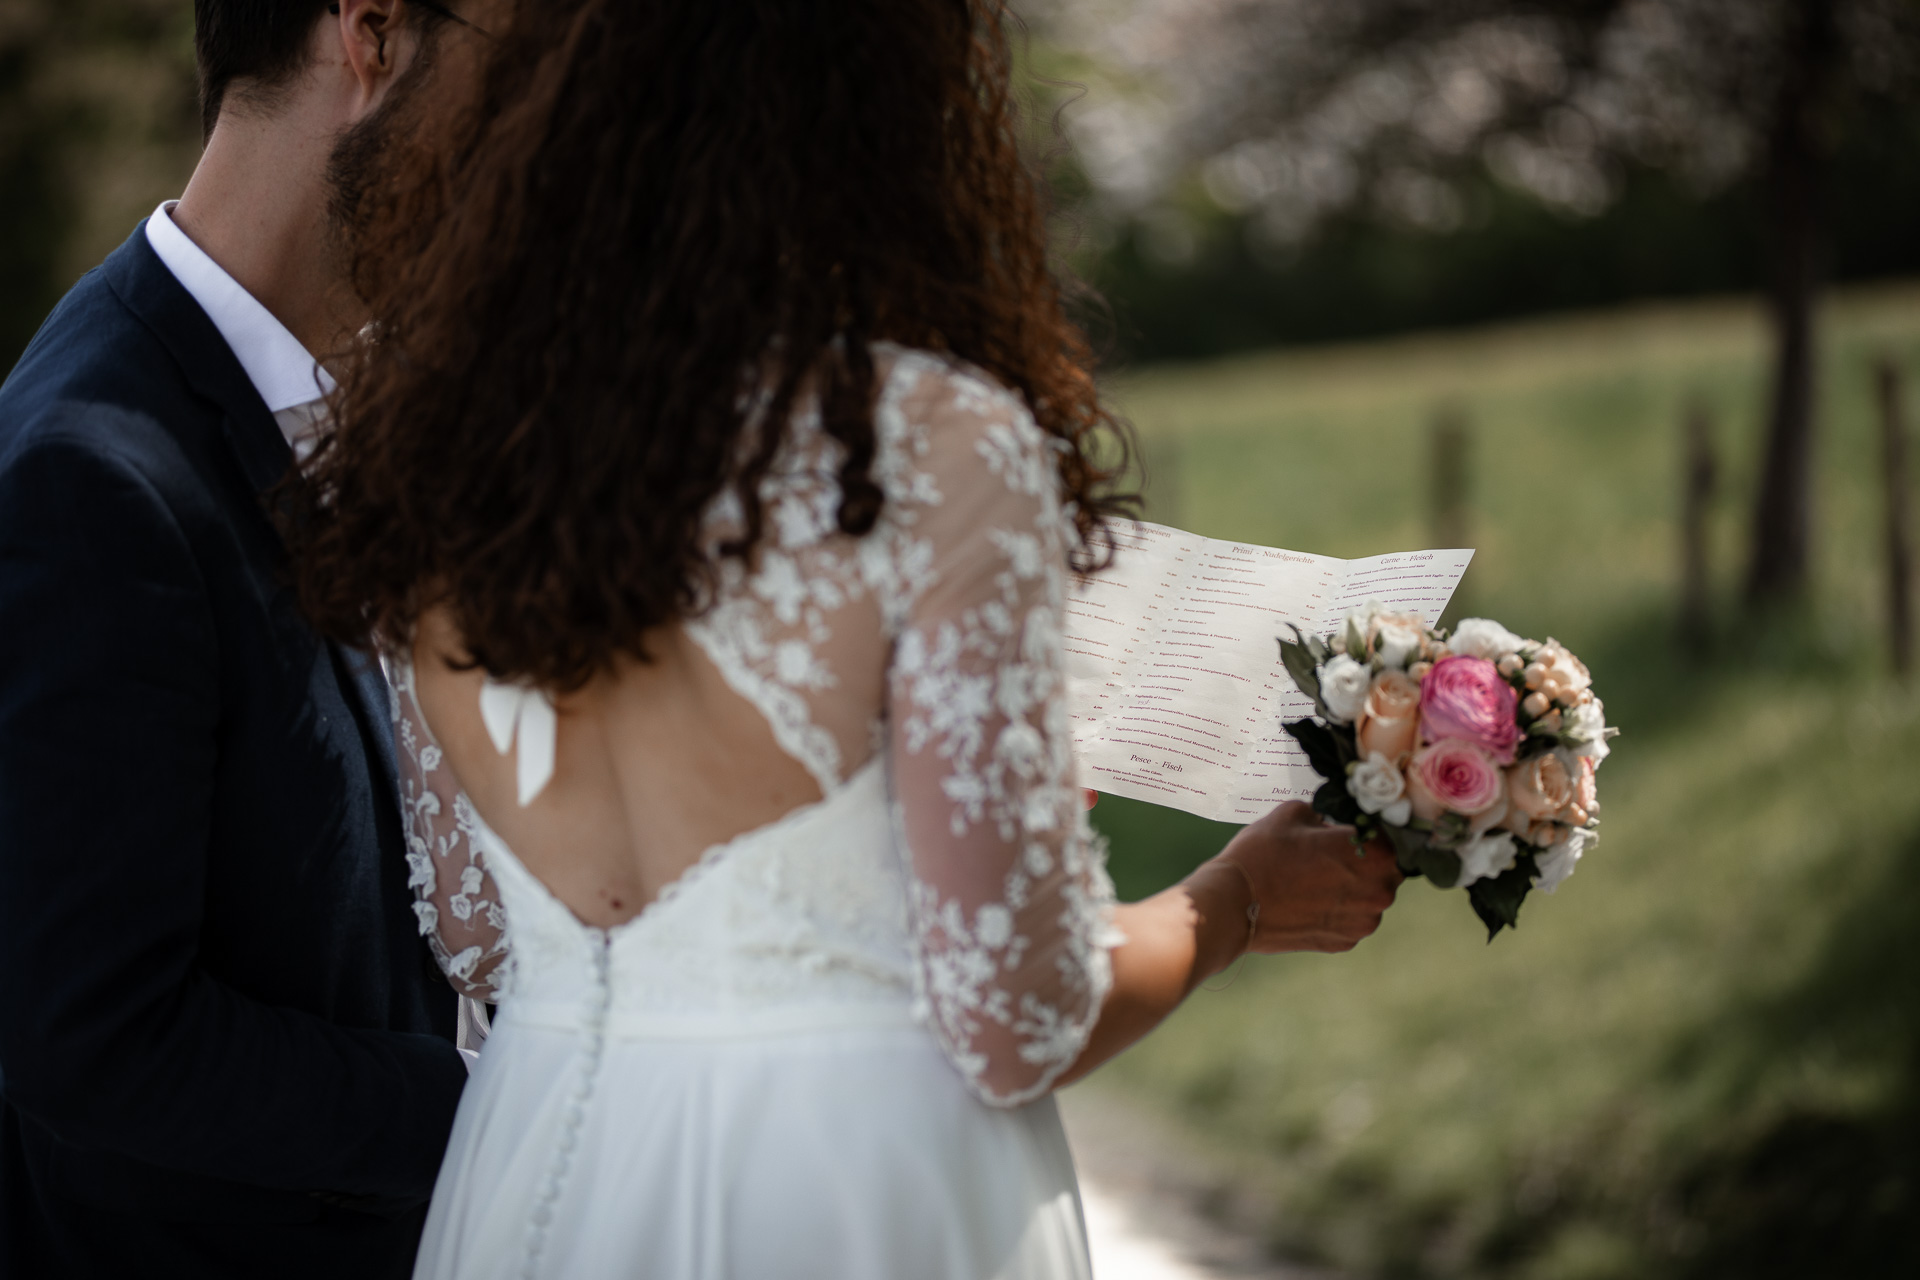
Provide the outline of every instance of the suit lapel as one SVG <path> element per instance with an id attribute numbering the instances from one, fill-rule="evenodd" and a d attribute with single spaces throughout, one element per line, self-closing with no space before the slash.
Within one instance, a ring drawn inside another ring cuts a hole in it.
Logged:
<path id="1" fill-rule="evenodd" d="M 274 488 L 288 477 L 293 461 L 292 450 L 249 377 L 209 317 L 147 243 L 144 221 L 124 245 L 108 258 L 103 268 L 111 289 L 169 351 L 195 391 L 222 409 L 224 439 L 251 488 L 262 500 L 258 515 L 271 531 L 266 502 Z M 335 678 L 354 709 L 364 747 L 376 762 L 394 801 L 399 802 L 388 692 L 378 665 L 366 655 L 326 641 Z"/>
<path id="2" fill-rule="evenodd" d="M 205 312 L 162 262 L 147 241 L 144 221 L 124 245 L 107 259 L 103 269 L 112 290 L 169 351 L 195 391 L 222 408 L 226 442 L 256 493 L 266 494 L 287 476 L 293 459 L 290 447 L 242 366 Z"/>

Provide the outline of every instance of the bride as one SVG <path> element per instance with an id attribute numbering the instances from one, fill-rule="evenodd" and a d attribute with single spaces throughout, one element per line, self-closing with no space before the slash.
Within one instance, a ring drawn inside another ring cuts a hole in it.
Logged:
<path id="1" fill-rule="evenodd" d="M 1006 12 L 992 0 L 843 0 L 839 3 L 547 0 L 494 27 L 485 73 L 440 136 L 386 157 L 382 194 L 366 208 L 356 273 L 378 335 L 351 362 L 294 524 L 302 601 L 332 635 L 379 645 L 391 662 L 419 911 L 457 985 L 501 1007 L 460 1110 L 418 1259 L 419 1277 L 1085 1277 L 1089 1267 L 1072 1166 L 1050 1093 L 1121 1051 L 1244 951 L 1344 950 L 1374 929 L 1399 880 L 1391 857 L 1289 805 L 1249 827 L 1172 891 L 1117 907 L 1077 786 L 1063 682 L 1061 615 L 1070 573 L 1100 567 L 1119 451 L 1047 262 L 1042 194 L 1021 156 Z"/>

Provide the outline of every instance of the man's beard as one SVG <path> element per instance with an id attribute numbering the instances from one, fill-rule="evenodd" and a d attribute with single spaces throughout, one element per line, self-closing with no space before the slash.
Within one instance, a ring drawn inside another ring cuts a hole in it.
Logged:
<path id="1" fill-rule="evenodd" d="M 337 250 L 352 276 L 369 255 L 383 258 L 394 245 L 377 243 L 382 239 L 423 235 L 434 219 L 421 203 L 438 185 L 432 181 L 434 159 L 426 149 L 425 93 L 432 80 L 434 42 L 429 36 L 413 62 L 377 109 L 342 132 L 330 152 L 326 173 L 329 223 Z"/>

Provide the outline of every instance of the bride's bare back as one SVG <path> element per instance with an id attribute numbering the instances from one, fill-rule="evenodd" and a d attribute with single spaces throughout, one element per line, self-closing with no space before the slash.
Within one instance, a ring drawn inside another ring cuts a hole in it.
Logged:
<path id="1" fill-rule="evenodd" d="M 764 714 L 734 690 L 683 627 L 666 627 L 648 638 L 649 662 L 623 661 L 617 671 L 555 701 L 559 722 L 553 779 L 526 808 L 517 804 L 515 760 L 497 752 L 479 711 L 484 676 L 477 670 L 458 670 L 446 659 L 463 653 L 457 631 L 444 613 L 424 615 L 413 657 L 420 705 L 469 796 L 494 830 L 553 894 L 586 923 L 607 928 L 631 919 L 710 848 L 822 798 L 820 783 L 776 741 Z M 875 662 L 864 700 L 869 719 L 878 708 L 880 676 Z"/>

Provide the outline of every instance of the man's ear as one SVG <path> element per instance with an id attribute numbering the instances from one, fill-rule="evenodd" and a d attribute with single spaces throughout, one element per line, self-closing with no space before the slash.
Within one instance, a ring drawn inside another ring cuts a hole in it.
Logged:
<path id="1" fill-rule="evenodd" d="M 399 11 L 405 0 L 337 0 L 330 12 L 337 14 L 338 34 L 348 68 L 359 84 L 363 103 L 369 104 L 380 96 L 393 77 L 398 56 L 397 34 L 402 21 Z"/>

